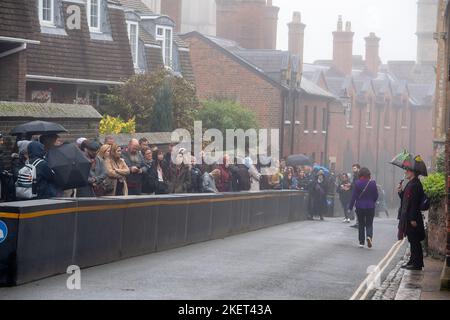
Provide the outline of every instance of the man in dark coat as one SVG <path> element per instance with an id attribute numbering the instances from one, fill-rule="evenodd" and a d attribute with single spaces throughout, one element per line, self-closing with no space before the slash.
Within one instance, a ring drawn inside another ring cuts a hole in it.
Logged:
<path id="1" fill-rule="evenodd" d="M 38 199 L 46 199 L 58 196 L 57 195 L 57 190 L 53 182 L 55 177 L 54 171 L 49 167 L 47 162 L 44 157 L 45 155 L 45 149 L 44 145 L 38 142 L 34 141 L 28 145 L 28 149 L 29 163 L 35 163 L 36 160 L 42 160 L 36 167 L 36 193 Z"/>
<path id="2" fill-rule="evenodd" d="M 403 267 L 409 270 L 420 270 L 424 267 L 423 258 L 423 252 L 421 243 L 425 238 L 425 231 L 423 219 L 421 211 L 421 204 L 424 198 L 424 194 L 423 187 L 415 171 L 407 170 L 405 175 L 408 182 L 403 191 L 401 183 L 398 187 L 398 193 L 401 200 L 401 204 L 399 212 L 399 240 L 403 239 L 405 235 L 406 235 L 410 244 L 411 254 L 409 262 L 405 265 Z"/>
<path id="3" fill-rule="evenodd" d="M 316 177 L 312 183 L 310 189 L 311 208 L 310 215 L 311 221 L 315 215 L 319 215 L 322 222 L 324 219 L 323 215 L 327 212 L 327 204 L 328 184 L 323 171 L 319 171 Z"/>

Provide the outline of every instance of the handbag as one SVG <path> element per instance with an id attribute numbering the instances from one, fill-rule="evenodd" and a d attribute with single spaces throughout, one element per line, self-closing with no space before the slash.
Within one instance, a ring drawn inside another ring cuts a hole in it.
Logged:
<path id="1" fill-rule="evenodd" d="M 94 185 L 93 189 L 96 196 L 103 196 L 110 193 L 114 190 L 114 180 L 108 177 L 107 177 L 104 179 L 99 183 Z"/>

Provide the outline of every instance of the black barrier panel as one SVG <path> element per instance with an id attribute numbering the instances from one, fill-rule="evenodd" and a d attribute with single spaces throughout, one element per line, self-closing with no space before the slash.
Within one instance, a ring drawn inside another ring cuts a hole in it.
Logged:
<path id="1" fill-rule="evenodd" d="M 157 219 L 159 208 L 158 206 L 143 206 L 141 207 L 135 207 L 127 209 L 123 216 L 123 228 L 121 250 L 121 258 L 131 257 L 151 253 L 156 251 Z M 129 200 L 127 201 L 133 203 L 141 203 L 137 201 Z M 149 201 L 148 200 L 141 200 L 143 201 Z"/>
<path id="2" fill-rule="evenodd" d="M 231 203 L 230 220 L 230 234 L 237 234 L 243 232 L 244 232 L 245 228 L 244 226 L 243 219 L 244 209 L 243 211 L 244 201 L 242 200 L 235 200 Z"/>
<path id="3" fill-rule="evenodd" d="M 249 229 L 253 231 L 253 230 L 257 230 L 263 228 L 265 225 L 264 220 L 265 222 L 265 217 L 267 213 L 264 205 L 265 201 L 260 198 L 257 198 L 253 196 L 250 200 L 248 200 L 250 204 L 250 224 Z"/>
<path id="4" fill-rule="evenodd" d="M 35 219 L 24 219 L 20 220 L 18 234 L 20 234 L 17 249 L 17 262 L 18 266 L 17 271 L 17 284 L 23 284 L 38 279 L 58 274 L 65 273 L 68 267 L 73 264 L 74 232 L 76 220 L 76 214 L 72 213 L 66 213 L 53 216 L 45 216 Z"/>
<path id="5" fill-rule="evenodd" d="M 186 245 L 187 214 L 188 206 L 184 204 L 180 205 L 163 205 L 159 207 L 157 222 L 157 241 L 156 246 L 158 251 L 174 248 L 181 246 Z"/>
<path id="6" fill-rule="evenodd" d="M 10 281 L 13 274 L 13 284 L 17 285 L 41 278 L 65 272 L 66 268 L 71 262 L 71 253 L 73 246 L 73 221 L 70 210 L 75 211 L 76 205 L 73 201 L 43 200 L 36 200 L 32 201 L 14 202 L 1 205 L 0 213 L 10 211 L 20 214 L 18 218 L 8 221 L 8 236 L 5 242 L 0 245 L 0 250 L 4 255 L 2 245 L 7 245 L 5 254 L 13 247 L 15 253 L 9 252 L 6 257 L 9 264 L 8 269 Z"/>
<path id="7" fill-rule="evenodd" d="M 264 219 L 264 227 L 267 227 L 276 225 L 280 224 L 279 203 L 279 202 L 288 199 L 284 197 L 269 195 L 269 194 L 264 198 L 262 199 L 262 203 L 264 210 L 265 214 Z"/>
<path id="8" fill-rule="evenodd" d="M 201 203 L 188 204 L 187 215 L 187 229 L 186 240 L 188 244 L 193 243 L 204 241 L 211 239 L 211 223 L 212 225 L 211 198 Z"/>
<path id="9" fill-rule="evenodd" d="M 290 216 L 289 220 L 292 221 L 300 221 L 305 219 L 302 215 L 304 199 L 303 193 L 299 192 L 298 195 L 293 196 L 289 197 L 290 205 L 290 209 L 289 216 Z"/>
<path id="10" fill-rule="evenodd" d="M 16 285 L 17 261 L 16 257 L 17 253 L 18 218 L 5 218 L 1 217 L 0 220 L 0 224 L 2 224 L 2 241 L 0 244 L 0 286 L 9 286 Z M 0 212 L 8 212 L 8 210 L 3 207 L 0 207 Z"/>
<path id="11" fill-rule="evenodd" d="M 279 199 L 278 206 L 279 218 L 279 222 L 280 224 L 287 223 L 289 222 L 290 210 L 290 206 L 291 202 L 290 197 L 284 196 Z"/>
<path id="12" fill-rule="evenodd" d="M 116 199 L 107 199 L 100 198 L 96 199 L 78 199 L 79 211 L 76 217 L 76 224 L 75 233 L 76 237 L 74 255 L 74 263 L 82 268 L 103 264 L 119 260 L 121 253 L 121 249 L 123 229 L 123 216 L 126 210 L 122 207 L 126 202 L 126 200 Z"/>
<path id="13" fill-rule="evenodd" d="M 231 219 L 232 221 L 233 205 L 235 203 L 239 203 L 239 200 L 232 200 L 234 201 L 218 202 L 214 202 L 212 205 L 212 220 L 211 231 L 212 239 L 218 239 L 223 238 L 230 235 L 232 228 L 232 224 Z M 240 226 L 241 215 L 239 211 L 238 216 L 239 222 L 239 226 L 238 231 Z"/>

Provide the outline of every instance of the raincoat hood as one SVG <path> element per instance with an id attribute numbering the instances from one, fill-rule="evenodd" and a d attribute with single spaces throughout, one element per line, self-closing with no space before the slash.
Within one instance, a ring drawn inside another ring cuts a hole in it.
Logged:
<path id="1" fill-rule="evenodd" d="M 38 142 L 34 141 L 28 145 L 28 154 L 30 159 L 43 158 L 44 158 L 45 154 L 44 145 Z"/>

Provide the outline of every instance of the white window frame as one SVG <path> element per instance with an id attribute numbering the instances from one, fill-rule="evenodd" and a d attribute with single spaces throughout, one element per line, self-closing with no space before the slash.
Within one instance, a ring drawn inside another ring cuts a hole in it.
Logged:
<path id="1" fill-rule="evenodd" d="M 156 30 L 155 37 L 156 41 L 161 41 L 162 45 L 161 44 L 163 62 L 166 67 L 172 67 L 173 59 L 173 28 L 169 26 L 156 25 Z M 170 30 L 170 58 L 169 56 L 170 61 L 166 61 L 166 36 L 167 30 Z M 158 35 L 158 29 L 162 29 L 163 31 L 163 35 Z"/>
<path id="2" fill-rule="evenodd" d="M 50 1 L 50 5 L 51 13 L 50 11 L 51 20 L 44 20 L 43 13 L 43 1 L 45 0 L 39 0 L 38 6 L 39 14 L 39 20 L 41 25 L 48 26 L 55 26 L 55 19 L 54 0 L 47 0 Z"/>
<path id="3" fill-rule="evenodd" d="M 127 21 L 127 30 L 130 43 L 130 48 L 132 44 L 131 39 L 131 27 L 132 25 L 136 26 L 136 32 L 135 39 L 136 43 L 135 48 L 135 58 L 133 58 L 133 63 L 135 68 L 138 68 L 139 62 L 139 54 L 138 50 L 139 46 L 139 23 L 134 21 Z"/>
<path id="4" fill-rule="evenodd" d="M 101 28 L 101 4 L 102 0 L 87 0 L 86 8 L 88 24 L 89 28 L 91 32 L 100 32 Z M 95 27 L 91 26 L 91 9 L 92 1 L 97 1 L 97 9 L 98 7 L 97 16 L 97 27 Z"/>

